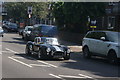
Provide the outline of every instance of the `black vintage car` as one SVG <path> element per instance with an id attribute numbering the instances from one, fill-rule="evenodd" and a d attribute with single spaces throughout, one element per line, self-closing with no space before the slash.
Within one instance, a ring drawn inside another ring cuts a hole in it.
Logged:
<path id="1" fill-rule="evenodd" d="M 67 47 L 63 45 L 59 45 L 58 40 L 56 38 L 48 37 L 36 37 L 34 40 L 34 42 L 29 41 L 27 42 L 25 51 L 27 55 L 31 55 L 36 54 L 38 58 L 38 59 L 42 59 L 55 58 L 63 58 L 65 60 L 69 60 L 70 58 L 70 49 Z"/>

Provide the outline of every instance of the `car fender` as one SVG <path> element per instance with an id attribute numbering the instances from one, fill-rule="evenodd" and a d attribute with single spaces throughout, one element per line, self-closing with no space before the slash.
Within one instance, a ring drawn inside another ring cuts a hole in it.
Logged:
<path id="1" fill-rule="evenodd" d="M 89 47 L 89 40 L 90 42 L 89 38 L 83 38 L 82 45 L 82 50 L 85 46 Z"/>
<path id="2" fill-rule="evenodd" d="M 28 41 L 26 45 L 26 46 L 30 47 L 31 44 L 33 47 L 34 42 L 30 41 Z"/>
<path id="3" fill-rule="evenodd" d="M 118 53 L 118 49 L 116 44 L 111 44 L 111 46 L 109 48 L 107 53 L 108 53 L 112 50 L 115 51 L 115 52 L 118 58 L 119 57 L 120 59 L 120 54 Z"/>

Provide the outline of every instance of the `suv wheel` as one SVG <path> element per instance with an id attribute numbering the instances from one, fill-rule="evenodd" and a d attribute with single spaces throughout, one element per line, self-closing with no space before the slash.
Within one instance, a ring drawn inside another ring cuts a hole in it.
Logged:
<path id="1" fill-rule="evenodd" d="M 89 50 L 88 47 L 84 47 L 83 50 L 83 57 L 86 58 L 91 58 L 91 55 Z"/>
<path id="2" fill-rule="evenodd" d="M 108 55 L 108 59 L 109 63 L 116 64 L 118 61 L 117 56 L 115 52 L 116 51 L 110 51 Z"/>

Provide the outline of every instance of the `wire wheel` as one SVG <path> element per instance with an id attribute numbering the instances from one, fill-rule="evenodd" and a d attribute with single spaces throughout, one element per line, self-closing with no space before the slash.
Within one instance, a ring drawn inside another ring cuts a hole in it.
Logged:
<path id="1" fill-rule="evenodd" d="M 43 58 L 40 50 L 39 49 L 38 55 L 38 59 L 42 59 Z"/>
<path id="2" fill-rule="evenodd" d="M 26 55 L 31 55 L 31 53 L 27 45 L 25 51 Z"/>

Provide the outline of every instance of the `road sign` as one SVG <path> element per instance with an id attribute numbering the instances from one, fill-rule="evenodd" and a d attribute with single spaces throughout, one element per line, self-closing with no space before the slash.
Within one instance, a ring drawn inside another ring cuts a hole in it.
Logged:
<path id="1" fill-rule="evenodd" d="M 30 5 L 28 8 L 28 14 L 32 14 L 32 7 Z"/>
<path id="2" fill-rule="evenodd" d="M 91 22 L 92 25 L 96 25 L 96 20 L 92 21 Z"/>
<path id="3" fill-rule="evenodd" d="M 96 24 L 96 20 L 92 21 L 91 20 L 90 28 L 94 28 L 93 29 L 97 28 Z"/>
<path id="4" fill-rule="evenodd" d="M 95 26 L 90 26 L 90 28 L 98 28 Z"/>

